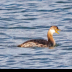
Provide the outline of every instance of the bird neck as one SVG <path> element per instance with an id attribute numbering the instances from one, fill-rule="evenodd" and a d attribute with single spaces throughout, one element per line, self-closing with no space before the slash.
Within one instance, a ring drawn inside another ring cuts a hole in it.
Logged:
<path id="1" fill-rule="evenodd" d="M 53 37 L 53 33 L 50 32 L 50 29 L 47 34 L 48 40 L 48 45 L 50 46 L 54 46 L 55 45 L 55 41 Z"/>

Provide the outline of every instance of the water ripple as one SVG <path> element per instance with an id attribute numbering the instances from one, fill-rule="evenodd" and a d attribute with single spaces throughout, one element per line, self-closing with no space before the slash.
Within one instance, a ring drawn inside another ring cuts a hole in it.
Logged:
<path id="1" fill-rule="evenodd" d="M 63 0 L 65 1 L 59 0 L 39 0 L 1 0 L 0 3 L 0 69 L 17 69 L 37 69 L 35 68 L 42 69 L 46 69 L 68 68 L 72 68 L 72 55 L 71 57 L 72 49 L 72 25 L 72 1 L 70 0 Z M 57 44 L 54 48 L 51 49 L 47 48 L 37 48 L 39 47 L 31 48 L 21 48 L 17 47 L 17 45 L 22 43 L 28 40 L 33 39 L 38 39 L 40 38 L 48 40 L 47 39 L 47 32 L 52 25 L 54 25 L 58 26 L 61 30 L 59 36 L 58 34 L 54 34 L 54 36 L 53 36 Z"/>

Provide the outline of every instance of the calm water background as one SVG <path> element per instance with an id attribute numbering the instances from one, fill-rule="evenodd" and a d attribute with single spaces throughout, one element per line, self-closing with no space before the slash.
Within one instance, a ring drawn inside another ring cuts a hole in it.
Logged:
<path id="1" fill-rule="evenodd" d="M 38 68 L 42 69 L 57 68 L 72 68 L 72 0 L 0 0 L 0 69 L 5 68 L 5 69 L 9 69 L 12 68 L 12 69 L 16 68 L 21 69 L 19 68 L 27 69 L 33 69 Z M 53 49 L 45 48 L 21 48 L 17 47 L 17 45 L 22 43 L 26 41 L 31 39 L 35 39 L 42 38 L 47 39 L 47 32 L 50 27 L 50 26 L 55 25 L 59 27 L 62 31 L 58 32 L 61 34 L 54 34 L 54 38 L 58 46 L 54 47 Z"/>

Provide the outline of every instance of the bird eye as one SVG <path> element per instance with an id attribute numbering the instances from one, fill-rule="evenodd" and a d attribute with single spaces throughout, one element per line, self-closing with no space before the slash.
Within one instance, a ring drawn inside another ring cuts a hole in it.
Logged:
<path id="1" fill-rule="evenodd" d="M 59 27 L 55 28 L 58 29 L 58 28 Z"/>

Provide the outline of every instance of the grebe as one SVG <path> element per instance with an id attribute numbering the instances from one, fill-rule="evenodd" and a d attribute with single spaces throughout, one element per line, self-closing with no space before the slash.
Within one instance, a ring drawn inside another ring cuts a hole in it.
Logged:
<path id="1" fill-rule="evenodd" d="M 54 32 L 55 33 L 60 34 L 57 32 L 61 30 L 56 26 L 51 26 L 47 34 L 48 40 L 49 41 L 42 39 L 37 39 L 29 40 L 25 42 L 22 44 L 18 45 L 18 47 L 51 47 L 55 46 L 56 42 L 55 44 L 55 41 L 53 37 Z"/>

